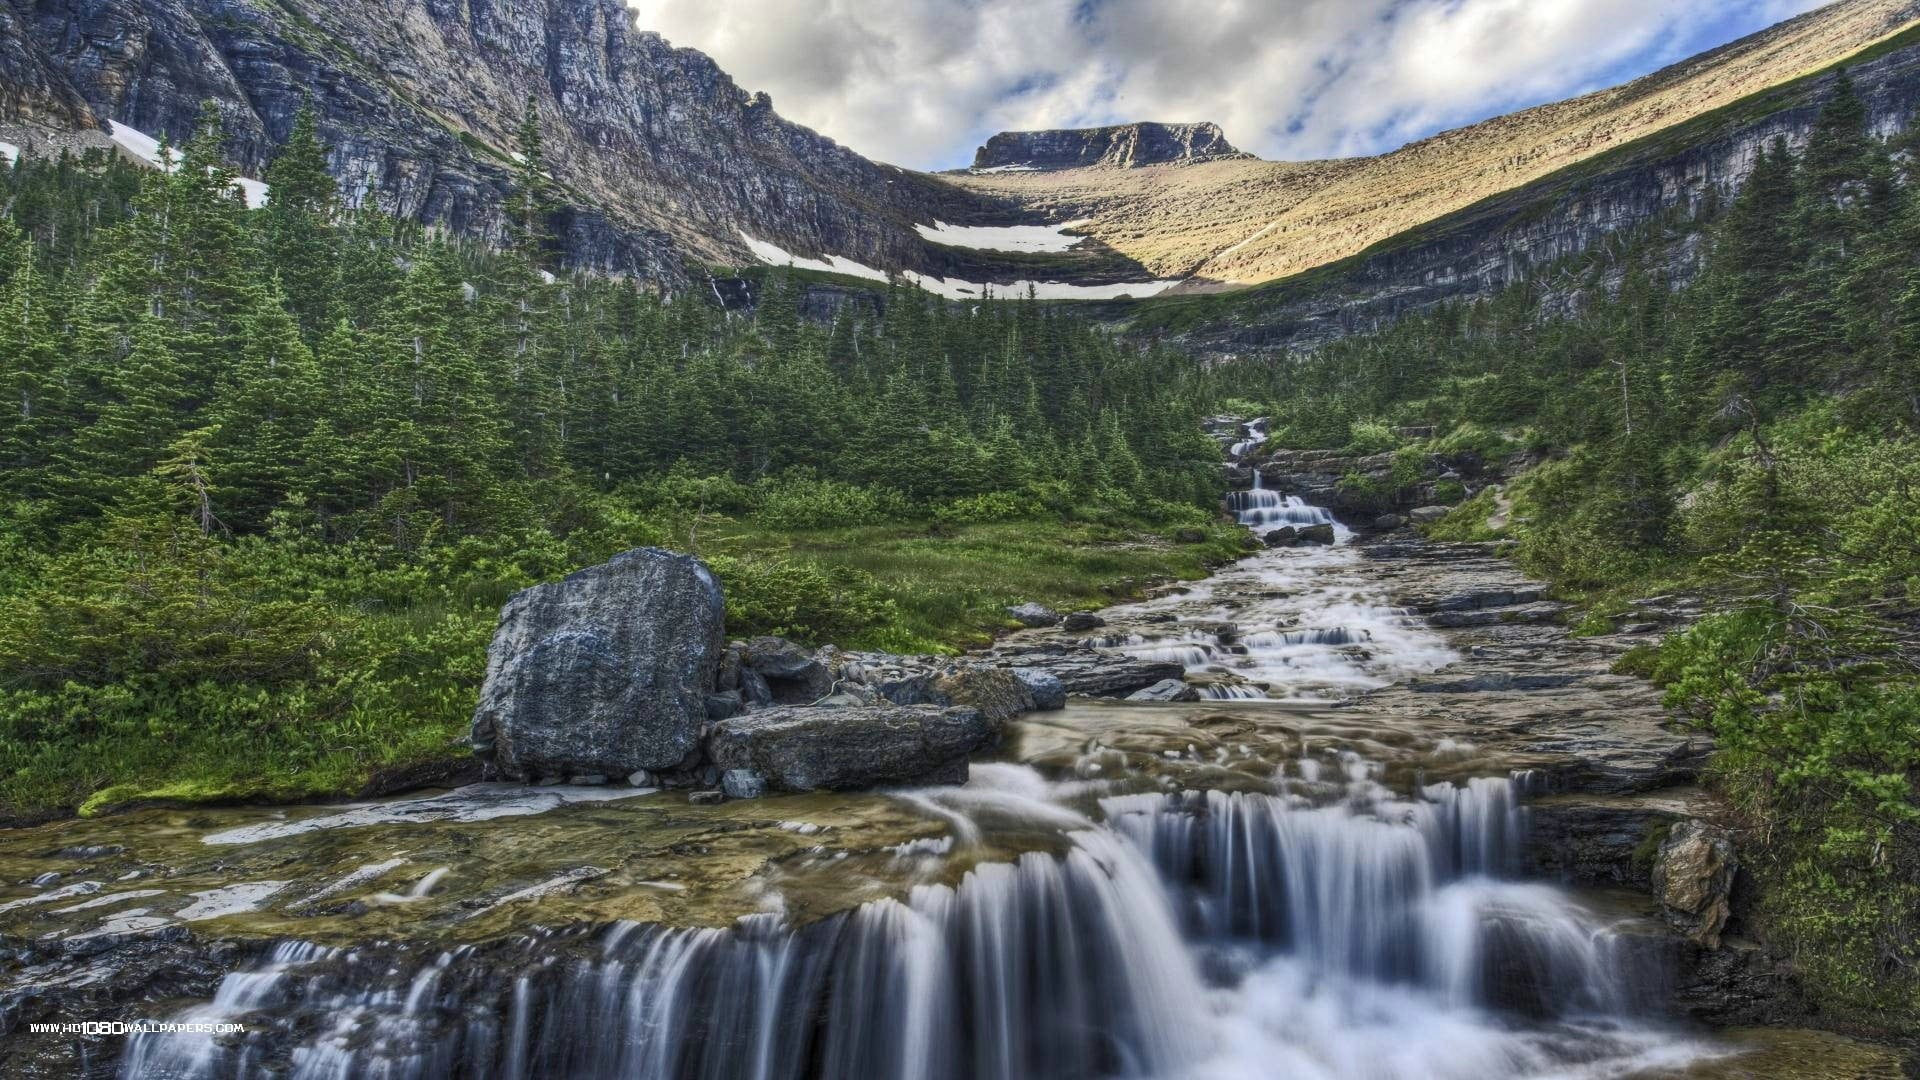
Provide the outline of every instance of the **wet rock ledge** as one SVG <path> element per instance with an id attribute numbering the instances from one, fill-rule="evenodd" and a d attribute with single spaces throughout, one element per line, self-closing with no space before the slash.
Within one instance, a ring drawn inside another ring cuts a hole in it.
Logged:
<path id="1" fill-rule="evenodd" d="M 1634 906 L 1647 905 L 1667 932 L 1648 938 L 1647 947 L 1665 952 L 1677 980 L 1670 990 L 1677 1010 L 1716 1027 L 1805 1023 L 1813 1013 L 1784 963 L 1746 935 L 1738 847 L 1725 805 L 1698 783 L 1713 748 L 1711 738 L 1674 718 L 1651 683 L 1613 670 L 1624 652 L 1690 622 L 1698 610 L 1667 598 L 1650 598 L 1613 633 L 1575 637 L 1564 623 L 1564 605 L 1549 598 L 1546 586 L 1519 573 L 1497 543 L 1437 543 L 1398 533 L 1361 543 L 1370 570 L 1404 609 L 1440 633 L 1461 657 L 1438 672 L 1363 694 L 1342 707 L 1396 721 L 1467 732 L 1472 741 L 1532 767 L 1527 872 L 1583 888 L 1622 891 Z"/>

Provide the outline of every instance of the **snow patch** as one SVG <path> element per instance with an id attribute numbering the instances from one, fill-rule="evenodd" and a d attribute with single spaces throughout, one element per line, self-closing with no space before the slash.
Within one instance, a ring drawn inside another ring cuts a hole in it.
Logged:
<path id="1" fill-rule="evenodd" d="M 1139 298 L 1150 297 L 1179 283 L 1175 279 L 1102 285 L 1079 285 L 1062 282 L 1019 281 L 986 285 L 955 279 L 946 279 L 904 270 L 901 276 L 912 284 L 950 299 L 981 299 L 990 288 L 993 297 L 1005 299 L 1024 299 L 1031 290 L 1038 299 L 1089 300 L 1113 299 L 1124 296 Z M 739 234 L 752 253 L 764 263 L 849 275 L 884 282 L 890 280 L 887 273 L 841 256 L 827 255 L 822 259 L 797 258 L 776 245 L 753 237 L 741 230 Z"/>
<path id="2" fill-rule="evenodd" d="M 4 159 L 6 165 L 11 165 L 17 161 L 21 152 L 19 147 L 8 142 L 0 141 L 0 159 Z"/>
<path id="3" fill-rule="evenodd" d="M 969 168 L 969 173 L 976 175 L 981 175 L 1014 172 L 1039 171 L 1039 167 L 1029 164 L 1019 163 L 983 168 Z"/>
<path id="4" fill-rule="evenodd" d="M 268 185 L 261 181 L 241 177 L 234 180 L 235 185 L 242 193 L 246 206 L 250 209 L 260 209 L 266 205 L 268 193 Z"/>
<path id="5" fill-rule="evenodd" d="M 180 168 L 180 153 L 173 147 L 163 156 L 159 140 L 117 121 L 109 121 L 111 139 L 130 153 L 152 166 L 171 172 Z M 245 177 L 235 177 L 234 185 L 241 193 L 248 209 L 258 209 L 266 205 L 269 189 L 265 182 Z"/>
<path id="6" fill-rule="evenodd" d="M 151 165 L 171 171 L 178 167 L 177 155 L 170 153 L 163 159 L 158 140 L 129 126 L 113 121 L 109 121 L 111 139 L 129 152 Z"/>
<path id="7" fill-rule="evenodd" d="M 776 245 L 753 237 L 742 230 L 737 231 L 755 257 L 768 264 L 792 266 L 796 268 L 843 274 L 883 282 L 890 280 L 886 273 L 842 256 L 828 255 L 823 259 L 798 258 Z"/>
<path id="8" fill-rule="evenodd" d="M 1024 280 L 1007 283 L 980 284 L 959 279 L 947 279 L 906 271 L 903 276 L 917 286 L 950 299 L 981 299 L 990 288 L 993 297 L 1001 299 L 1020 299 L 1027 298 L 1030 288 L 1036 298 L 1050 300 L 1104 300 L 1122 297 L 1143 298 L 1155 295 L 1177 284 L 1176 279 L 1101 285 L 1080 285 L 1062 282 L 1039 282 Z"/>
<path id="9" fill-rule="evenodd" d="M 982 250 L 1018 252 L 1065 252 L 1080 244 L 1086 237 L 1065 235 L 1065 230 L 1089 224 L 1086 218 L 1057 225 L 969 226 L 950 225 L 937 221 L 932 227 L 916 224 L 915 229 L 926 240 L 948 246 Z"/>

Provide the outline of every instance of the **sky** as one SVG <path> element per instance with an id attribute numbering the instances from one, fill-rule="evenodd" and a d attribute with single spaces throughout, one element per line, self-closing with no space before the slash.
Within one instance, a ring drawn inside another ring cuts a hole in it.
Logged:
<path id="1" fill-rule="evenodd" d="M 642 27 L 709 54 L 747 90 L 768 91 L 778 112 L 873 158 L 921 170 L 964 167 L 979 144 L 997 131 L 1091 126 L 1140 120 L 1217 122 L 1236 146 L 1273 160 L 1298 160 L 1380 153 L 1442 130 L 1624 81 L 1820 5 L 1823 0 L 632 0 Z"/>

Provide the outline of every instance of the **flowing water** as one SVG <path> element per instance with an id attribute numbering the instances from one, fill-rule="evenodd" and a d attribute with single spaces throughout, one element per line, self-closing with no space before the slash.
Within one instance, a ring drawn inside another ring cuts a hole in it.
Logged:
<path id="1" fill-rule="evenodd" d="M 1027 740 L 1052 747 L 1030 761 L 975 764 L 969 784 L 879 797 L 945 830 L 883 849 L 904 883 L 893 894 L 819 915 L 789 910 L 771 887 L 759 912 L 722 926 L 680 927 L 623 920 L 456 945 L 279 943 L 175 1019 L 246 1022 L 243 1035 L 141 1034 L 128 1042 L 124 1078 L 595 1077 L 730 1078 L 1361 1078 L 1424 1080 L 1652 1075 L 1723 1052 L 1661 1023 L 1658 952 L 1633 921 L 1595 911 L 1561 888 L 1518 879 L 1530 775 L 1490 759 L 1430 772 L 1428 763 L 1462 756 L 1448 739 L 1389 761 L 1392 742 L 1285 731 L 1256 746 L 1188 706 L 1076 707 Z M 1346 534 L 1325 512 L 1255 486 L 1233 504 L 1249 523 L 1336 524 L 1336 545 L 1261 552 L 1182 593 L 1111 611 L 1107 648 L 1184 662 L 1214 697 L 1322 701 L 1434 669 L 1454 659 L 1446 644 L 1371 587 Z M 853 883 L 855 861 L 821 847 L 782 858 L 791 875 L 840 871 Z"/>
<path id="2" fill-rule="evenodd" d="M 504 948 L 430 952 L 285 943 L 177 1020 L 250 1022 L 248 1035 L 230 1042 L 180 1034 L 136 1036 L 123 1066 L 124 1077 L 250 1076 L 277 1069 L 293 1077 L 1059 1077 L 1521 1077 L 1622 1075 L 1711 1053 L 1636 1014 L 1657 988 L 1657 972 L 1623 929 L 1554 888 L 1510 877 L 1524 828 L 1523 775 L 1427 785 L 1397 793 L 1378 782 L 1379 764 L 1332 753 L 1284 767 L 1264 791 L 1125 791 L 1134 781 L 1049 781 L 1021 764 L 980 765 L 967 787 L 912 792 L 932 810 L 966 821 L 969 837 L 1041 829 L 1058 837 L 1058 849 L 975 866 L 954 884 L 934 883 L 797 927 L 769 912 L 725 928 L 681 929 L 622 922 L 585 934 L 529 935 Z"/>
<path id="3" fill-rule="evenodd" d="M 1110 628 L 1090 643 L 1143 658 L 1179 662 L 1210 699 L 1333 700 L 1437 669 L 1457 658 L 1447 645 L 1409 613 L 1393 605 L 1361 567 L 1362 555 L 1352 546 L 1353 534 L 1324 509 L 1262 487 L 1256 470 L 1252 489 L 1231 494 L 1229 504 L 1241 522 L 1263 530 L 1284 525 L 1328 525 L 1334 532 L 1333 544 L 1275 549 L 1255 554 L 1192 586 L 1105 613 Z"/>

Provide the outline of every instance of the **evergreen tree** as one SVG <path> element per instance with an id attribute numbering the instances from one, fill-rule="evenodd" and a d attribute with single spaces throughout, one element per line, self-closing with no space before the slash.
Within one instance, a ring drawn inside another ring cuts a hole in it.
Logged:
<path id="1" fill-rule="evenodd" d="M 338 188 L 326 167 L 327 151 L 317 138 L 315 117 L 309 105 L 297 112 L 289 137 L 265 173 L 269 193 L 262 223 L 267 267 L 278 276 L 287 298 L 287 305 L 310 340 L 318 337 L 331 323 L 330 303 L 335 270 L 332 256 L 332 227 L 337 208 Z"/>

